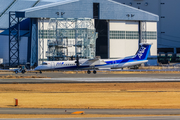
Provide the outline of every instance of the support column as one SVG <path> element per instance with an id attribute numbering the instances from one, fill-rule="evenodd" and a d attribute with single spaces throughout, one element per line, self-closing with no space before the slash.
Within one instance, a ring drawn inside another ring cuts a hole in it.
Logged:
<path id="1" fill-rule="evenodd" d="M 31 46 L 31 50 L 30 65 L 32 67 L 36 67 L 38 64 L 38 34 L 37 36 L 38 30 L 38 19 L 36 19 L 32 18 L 31 21 L 31 26 L 32 24 L 31 29 L 31 43 L 29 45 Z"/>
<path id="2" fill-rule="evenodd" d="M 110 59 L 110 33 L 109 35 L 110 30 L 109 21 L 107 19 L 107 34 L 108 32 L 107 37 L 108 38 L 107 43 L 108 55 L 108 59 Z"/>
<path id="3" fill-rule="evenodd" d="M 140 23 L 141 27 L 141 43 L 146 43 L 147 42 L 146 33 L 146 22 L 140 22 L 141 24 Z"/>
<path id="4" fill-rule="evenodd" d="M 140 44 L 142 40 L 140 39 L 142 38 L 141 35 L 142 37 L 141 30 L 141 21 L 138 22 L 138 26 L 139 38 L 139 43 L 138 41 L 140 47 Z"/>
<path id="5" fill-rule="evenodd" d="M 42 63 L 43 61 L 44 63 L 44 18 L 39 19 L 39 23 L 38 21 L 39 27 L 38 32 L 39 34 L 38 47 L 39 58 L 38 59 L 38 65 Z"/>
<path id="6" fill-rule="evenodd" d="M 75 21 L 75 59 L 77 56 L 77 48 L 78 36 L 78 27 L 77 18 Z"/>
<path id="7" fill-rule="evenodd" d="M 177 52 L 176 48 L 174 48 L 174 54 L 178 53 Z"/>

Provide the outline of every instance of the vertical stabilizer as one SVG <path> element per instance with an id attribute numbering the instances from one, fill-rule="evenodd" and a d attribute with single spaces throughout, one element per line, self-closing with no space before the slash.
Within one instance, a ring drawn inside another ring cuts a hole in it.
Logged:
<path id="1" fill-rule="evenodd" d="M 152 44 L 146 43 L 142 43 L 140 44 L 141 46 L 134 58 L 134 60 L 146 60 L 150 52 L 150 49 Z"/>

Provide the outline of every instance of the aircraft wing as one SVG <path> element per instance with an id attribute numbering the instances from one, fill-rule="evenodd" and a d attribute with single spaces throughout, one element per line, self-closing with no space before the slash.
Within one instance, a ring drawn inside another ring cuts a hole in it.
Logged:
<path id="1" fill-rule="evenodd" d="M 87 65 L 91 66 L 100 65 L 107 64 L 103 61 L 105 60 L 99 59 L 89 59 L 91 60 L 86 60 L 85 62 L 80 65 L 82 66 L 86 66 Z"/>

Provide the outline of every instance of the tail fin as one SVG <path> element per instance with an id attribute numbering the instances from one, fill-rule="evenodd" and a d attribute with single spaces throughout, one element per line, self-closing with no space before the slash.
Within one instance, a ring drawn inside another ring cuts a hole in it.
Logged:
<path id="1" fill-rule="evenodd" d="M 149 54 L 150 50 L 152 44 L 146 43 L 142 43 L 140 44 L 141 46 L 137 53 L 133 59 L 136 60 L 146 60 Z"/>

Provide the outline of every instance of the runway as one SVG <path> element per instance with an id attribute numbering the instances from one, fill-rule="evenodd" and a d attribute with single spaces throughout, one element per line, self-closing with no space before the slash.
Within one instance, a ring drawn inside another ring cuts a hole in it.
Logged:
<path id="1" fill-rule="evenodd" d="M 52 114 L 50 115 L 60 114 L 58 115 L 65 114 L 69 115 L 73 112 L 78 111 L 85 111 L 85 114 L 91 114 L 112 115 L 161 115 L 162 116 L 146 117 L 126 117 L 104 118 L 46 118 L 40 119 L 42 118 L 36 118 L 32 119 L 30 118 L 24 120 L 129 120 L 129 119 L 134 120 L 162 120 L 160 119 L 167 120 L 179 120 L 180 116 L 163 116 L 163 115 L 176 115 L 180 115 L 180 109 L 44 109 L 22 108 L 0 108 L 0 114 L 40 114 Z M 65 74 L 57 72 L 49 72 L 42 74 L 37 74 L 40 76 L 50 77 L 51 78 L 30 79 L 0 79 L 0 84 L 19 83 L 17 84 L 26 83 L 78 83 L 89 83 L 100 82 L 98 83 L 105 82 L 116 82 L 114 83 L 121 82 L 179 82 L 180 80 L 180 74 L 107 74 L 99 73 L 95 75 L 93 74 L 87 75 L 89 74 Z M 33 73 L 28 73 L 26 74 L 17 74 L 23 76 L 38 75 Z M 4 120 L 14 120 L 12 119 L 1 119 Z M 18 120 L 23 120 L 25 119 L 15 119 Z M 11 74 L 14 75 L 16 74 Z"/>
<path id="2" fill-rule="evenodd" d="M 23 119 L 25 118 L 14 119 L 17 120 L 179 120 L 180 118 L 180 116 L 153 116 L 151 117 L 118 117 L 104 118 L 105 117 L 97 118 L 29 118 Z M 13 119 L 0 119 L 1 120 L 15 120 Z"/>
<path id="3" fill-rule="evenodd" d="M 80 111 L 84 111 L 86 115 L 87 114 L 91 114 L 112 115 L 180 115 L 180 109 L 45 109 L 27 108 L 0 108 L 0 114 L 71 114 L 73 112 Z"/>
<path id="4" fill-rule="evenodd" d="M 141 74 L 106 74 L 100 73 L 93 75 L 95 74 L 89 74 L 91 75 L 85 74 L 65 74 L 57 72 L 46 72 L 48 73 L 38 74 L 33 73 L 21 74 L 17 74 L 19 75 L 14 74 L 10 74 L 8 75 L 17 76 L 35 76 L 50 77 L 48 78 L 35 78 L 29 79 L 31 78 L 25 79 L 26 78 L 20 79 L 0 79 L 0 84 L 17 83 L 77 83 L 96 82 L 180 82 L 180 74 Z M 2 73 L 1 75 L 3 75 Z"/>
<path id="5" fill-rule="evenodd" d="M 49 78 L 51 79 L 47 78 L 43 78 L 39 79 L 38 78 L 35 80 L 41 80 L 56 81 L 69 82 L 67 81 L 72 82 L 176 82 L 180 81 L 180 78 L 163 78 L 165 79 L 161 78 L 145 77 L 132 77 L 134 78 L 130 77 L 112 77 L 114 78 L 108 77 L 104 77 L 100 78 Z"/>

